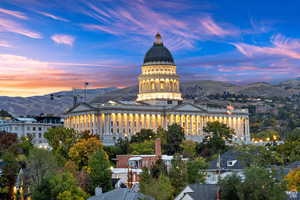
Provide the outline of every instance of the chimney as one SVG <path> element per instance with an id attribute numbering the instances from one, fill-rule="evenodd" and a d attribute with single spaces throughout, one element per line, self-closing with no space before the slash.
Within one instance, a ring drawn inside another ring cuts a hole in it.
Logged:
<path id="1" fill-rule="evenodd" d="M 157 138 L 155 141 L 155 155 L 159 157 L 161 156 L 161 142 L 160 138 Z"/>
<path id="2" fill-rule="evenodd" d="M 96 187 L 95 190 L 95 196 L 101 196 L 102 194 L 102 188 L 100 187 Z"/>

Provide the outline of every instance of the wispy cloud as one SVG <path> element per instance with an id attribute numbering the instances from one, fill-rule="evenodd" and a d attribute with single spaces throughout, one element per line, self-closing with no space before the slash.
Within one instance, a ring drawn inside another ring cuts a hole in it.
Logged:
<path id="1" fill-rule="evenodd" d="M 29 18 L 23 13 L 18 11 L 14 11 L 2 8 L 0 8 L 0 13 L 3 13 L 17 18 L 26 20 L 27 19 Z"/>
<path id="2" fill-rule="evenodd" d="M 86 3 L 86 6 L 82 13 L 95 19 L 96 23 L 81 24 L 83 27 L 89 30 L 99 31 L 117 36 L 123 36 L 131 38 L 143 38 L 144 41 L 149 42 L 149 36 L 152 38 L 155 33 L 158 32 L 168 35 L 168 37 L 165 41 L 169 45 L 172 50 L 176 50 L 186 48 L 193 48 L 198 40 L 207 40 L 216 37 L 238 36 L 241 32 L 239 29 L 227 23 L 220 23 L 213 19 L 214 18 L 206 13 L 201 13 L 196 16 L 187 15 L 180 18 L 178 16 L 168 13 L 159 11 L 145 1 L 126 1 L 125 5 L 123 1 L 120 1 L 120 6 L 116 6 L 112 7 L 108 5 L 104 5 L 103 2 L 94 4 L 90 3 Z M 171 7 L 169 6 L 179 5 L 178 1 L 176 4 L 159 4 L 162 6 Z M 180 41 L 175 44 L 173 41 Z"/>
<path id="3" fill-rule="evenodd" d="M 232 30 L 226 29 L 223 28 L 219 25 L 210 17 L 207 17 L 200 20 L 200 22 L 201 24 L 207 32 L 209 34 L 215 35 L 218 36 L 237 35 L 240 33 L 236 30 Z"/>
<path id="4" fill-rule="evenodd" d="M 25 28 L 21 25 L 20 24 L 10 20 L 6 19 L 0 18 L 0 32 L 11 32 L 15 33 L 32 38 L 33 38 L 37 39 L 42 38 L 41 34 L 37 32 L 32 31 Z"/>
<path id="5" fill-rule="evenodd" d="M 0 40 L 0 47 L 4 47 L 9 48 L 13 47 L 11 44 L 6 41 Z"/>
<path id="6" fill-rule="evenodd" d="M 51 37 L 51 38 L 55 43 L 59 44 L 63 44 L 71 46 L 73 46 L 73 45 L 75 41 L 75 37 L 74 37 L 70 35 L 60 34 L 56 34 Z"/>
<path id="7" fill-rule="evenodd" d="M 39 11 L 37 11 L 38 13 L 42 15 L 50 18 L 56 20 L 65 22 L 69 22 L 69 20 L 58 16 L 54 15 L 50 13 Z"/>
<path id="8" fill-rule="evenodd" d="M 251 57 L 259 55 L 268 55 L 283 56 L 295 59 L 300 59 L 300 40 L 298 39 L 287 38 L 280 34 L 276 34 L 278 35 L 274 35 L 271 39 L 271 46 L 257 46 L 255 45 L 238 42 L 236 43 L 232 43 L 238 50 L 239 51 L 246 56 Z"/>

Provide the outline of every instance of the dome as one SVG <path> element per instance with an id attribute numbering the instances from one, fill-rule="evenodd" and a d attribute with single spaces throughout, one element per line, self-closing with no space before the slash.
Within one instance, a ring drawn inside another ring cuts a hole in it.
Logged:
<path id="1" fill-rule="evenodd" d="M 147 52 L 144 58 L 144 65 L 162 64 L 175 65 L 173 58 L 170 52 L 163 44 L 161 40 L 161 37 L 159 33 L 157 33 L 155 37 L 156 39 L 152 46 Z"/>

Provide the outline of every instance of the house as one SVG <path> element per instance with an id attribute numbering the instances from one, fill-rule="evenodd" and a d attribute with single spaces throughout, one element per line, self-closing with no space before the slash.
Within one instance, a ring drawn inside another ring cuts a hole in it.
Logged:
<path id="1" fill-rule="evenodd" d="M 233 150 L 229 150 L 223 154 L 217 159 L 213 160 L 209 163 L 209 167 L 205 170 L 207 174 L 206 181 L 207 184 L 217 184 L 219 179 L 221 179 L 225 177 L 234 173 L 235 173 L 243 178 L 244 177 L 243 172 L 245 168 L 245 166 L 242 162 L 239 157 L 240 157 L 241 153 Z"/>
<path id="2" fill-rule="evenodd" d="M 141 193 L 134 191 L 136 190 L 125 188 L 121 188 L 115 189 L 111 191 L 104 193 L 102 193 L 102 189 L 100 188 L 96 188 L 95 191 L 95 196 L 93 196 L 87 199 L 88 200 L 142 200 L 140 199 L 147 200 L 155 200 L 152 197 L 144 195 Z"/>
<path id="3" fill-rule="evenodd" d="M 134 185 L 139 182 L 139 176 L 142 172 L 143 167 L 144 168 L 148 168 L 149 169 L 155 164 L 157 160 L 162 159 L 162 160 L 168 170 L 171 166 L 171 162 L 173 158 L 173 156 L 163 155 L 161 155 L 161 142 L 159 138 L 155 140 L 155 154 L 153 155 L 117 155 L 117 161 L 116 168 L 112 168 L 112 178 L 114 179 L 118 179 L 121 181 L 117 184 L 123 183 L 130 187 Z"/>
<path id="4" fill-rule="evenodd" d="M 218 193 L 219 189 L 219 186 L 215 184 L 191 184 L 187 186 L 186 186 L 182 192 L 174 199 L 177 200 L 215 200 L 219 199 Z"/>

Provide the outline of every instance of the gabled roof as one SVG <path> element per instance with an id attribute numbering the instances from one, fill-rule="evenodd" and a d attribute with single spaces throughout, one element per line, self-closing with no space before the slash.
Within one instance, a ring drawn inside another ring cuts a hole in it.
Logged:
<path id="1" fill-rule="evenodd" d="M 194 111 L 199 112 L 199 111 L 203 112 L 207 112 L 208 111 L 204 109 L 199 106 L 195 105 L 196 104 L 187 103 L 184 103 L 177 105 L 171 108 L 171 110 L 178 111 Z"/>
<path id="2" fill-rule="evenodd" d="M 223 170 L 238 170 L 246 168 L 245 166 L 240 159 L 240 157 L 242 153 L 233 150 L 229 150 L 220 156 L 220 168 Z M 208 169 L 209 170 L 219 169 L 218 162 L 218 157 L 217 159 L 210 161 Z M 232 166 L 229 166 L 227 162 L 234 161 Z"/>
<path id="3" fill-rule="evenodd" d="M 214 184 L 192 184 L 187 186 L 190 187 L 192 191 L 193 192 L 188 192 L 184 194 L 187 195 L 192 199 L 195 200 L 216 200 L 217 198 L 217 194 L 219 189 L 218 185 Z"/>
<path id="4" fill-rule="evenodd" d="M 127 188 L 118 188 L 120 189 L 115 189 L 111 191 L 104 193 L 98 196 L 93 196 L 87 199 L 90 200 L 138 200 L 142 199 L 147 200 L 153 200 L 153 198 L 131 190 Z"/>
<path id="5" fill-rule="evenodd" d="M 97 109 L 89 104 L 85 103 L 80 103 L 76 105 L 71 108 L 64 113 L 67 114 L 72 112 L 76 112 L 87 111 Z"/>

